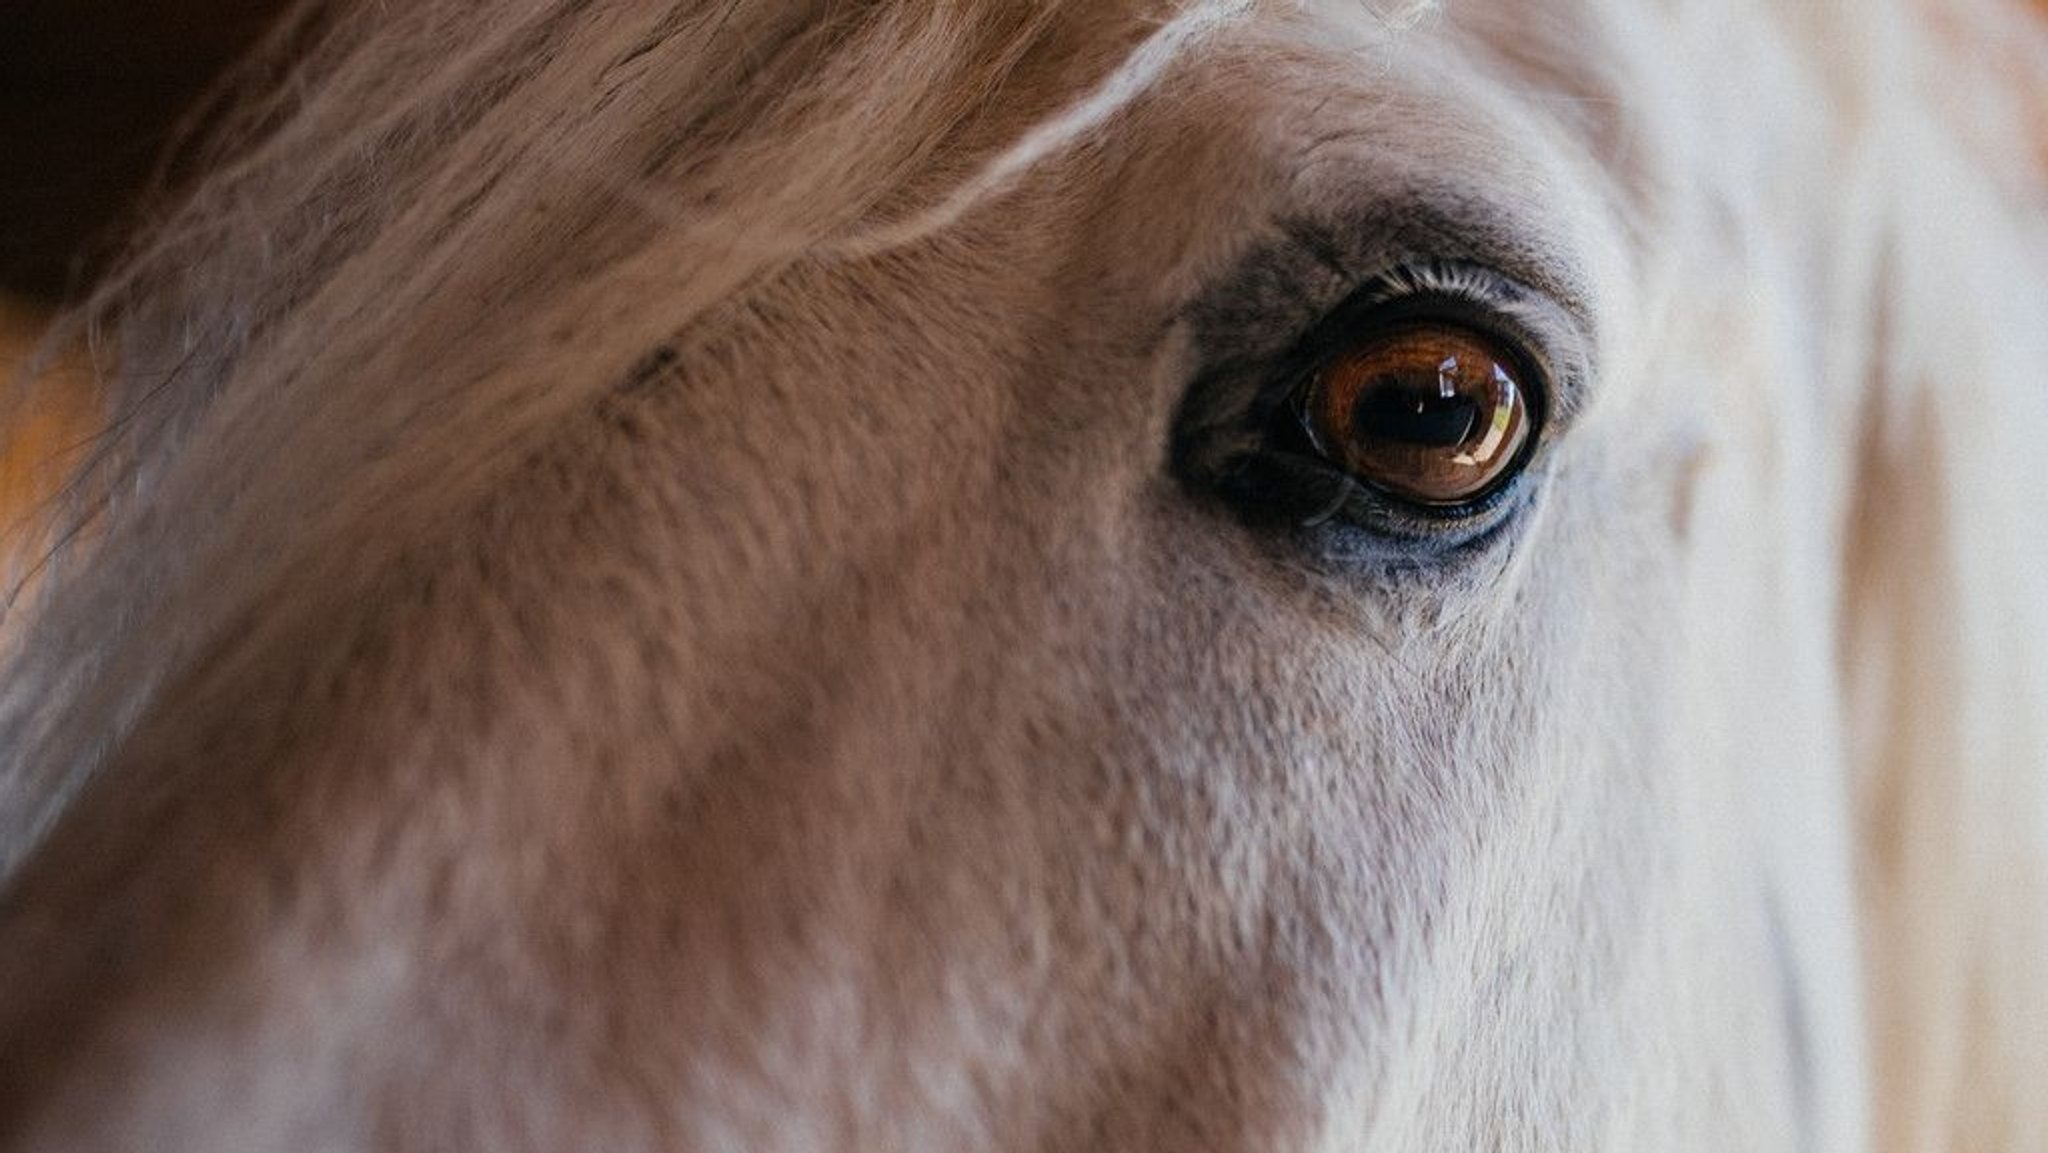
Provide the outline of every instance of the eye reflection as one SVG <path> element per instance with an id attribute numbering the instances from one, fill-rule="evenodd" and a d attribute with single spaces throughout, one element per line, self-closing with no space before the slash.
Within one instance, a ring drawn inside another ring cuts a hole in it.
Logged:
<path id="1" fill-rule="evenodd" d="M 1421 322 L 1374 332 L 1330 356 L 1308 381 L 1296 404 L 1311 444 L 1326 460 L 1361 481 L 1397 497 L 1426 506 L 1457 506 L 1484 496 L 1517 470 L 1532 427 L 1528 402 L 1518 378 L 1517 356 L 1493 337 L 1460 324 Z"/>

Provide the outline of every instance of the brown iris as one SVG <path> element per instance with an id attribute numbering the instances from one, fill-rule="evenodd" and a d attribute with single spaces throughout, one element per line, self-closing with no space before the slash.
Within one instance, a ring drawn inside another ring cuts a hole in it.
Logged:
<path id="1" fill-rule="evenodd" d="M 1451 323 L 1419 322 L 1381 331 L 1339 350 L 1314 374 L 1299 402 L 1303 421 L 1316 450 L 1346 473 L 1392 495 L 1424 505 L 1455 506 L 1482 497 L 1517 468 L 1532 429 L 1530 406 L 1513 353 L 1485 333 Z"/>

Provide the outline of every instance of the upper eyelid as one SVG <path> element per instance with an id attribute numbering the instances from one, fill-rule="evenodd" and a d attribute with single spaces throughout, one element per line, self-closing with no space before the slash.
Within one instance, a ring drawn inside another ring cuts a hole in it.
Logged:
<path id="1" fill-rule="evenodd" d="M 1539 363 L 1549 389 L 1547 431 L 1568 426 L 1584 405 L 1593 366 L 1582 300 L 1559 301 L 1553 293 L 1473 255 L 1473 245 L 1437 241 L 1424 247 L 1411 236 L 1342 248 L 1321 227 L 1285 220 L 1273 224 L 1260 243 L 1234 265 L 1231 273 L 1183 310 L 1182 318 L 1191 325 L 1204 375 L 1270 377 L 1298 358 L 1311 337 L 1337 317 L 1412 297 L 1454 300 L 1474 307 L 1525 347 Z"/>
<path id="2" fill-rule="evenodd" d="M 1312 268 L 1333 305 L 1369 276 L 1394 264 L 1426 260 L 1451 261 L 1492 269 L 1547 296 L 1584 331 L 1593 330 L 1589 278 L 1556 228 L 1530 218 L 1529 212 L 1498 203 L 1467 190 L 1389 180 L 1383 174 L 1361 173 L 1357 185 L 1378 186 L 1369 201 L 1330 210 L 1298 205 L 1270 215 L 1227 271 L 1185 304 L 1198 312 L 1207 301 L 1281 264 L 1292 262 L 1294 279 L 1305 280 Z"/>

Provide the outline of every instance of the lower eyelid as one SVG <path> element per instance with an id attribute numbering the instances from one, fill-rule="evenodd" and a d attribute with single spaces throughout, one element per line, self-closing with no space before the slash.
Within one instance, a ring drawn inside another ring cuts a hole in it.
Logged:
<path id="1" fill-rule="evenodd" d="M 1356 523 L 1332 521 L 1328 525 L 1303 528 L 1304 532 L 1324 534 L 1328 538 L 1318 544 L 1316 550 L 1326 558 L 1351 562 L 1368 561 L 1411 563 L 1422 561 L 1439 562 L 1485 551 L 1526 519 L 1524 508 L 1535 496 L 1533 485 L 1519 478 L 1490 501 L 1486 510 L 1472 514 L 1449 526 L 1439 523 L 1405 532 L 1382 527 L 1359 527 Z"/>
<path id="2" fill-rule="evenodd" d="M 1371 533 L 1390 541 L 1425 542 L 1458 538 L 1488 528 L 1493 520 L 1511 511 L 1521 495 L 1521 478 L 1516 478 L 1467 507 L 1426 513 L 1406 508 L 1399 499 L 1336 470 L 1319 459 L 1298 452 L 1265 451 L 1240 455 L 1209 480 L 1210 490 L 1252 522 L 1290 531 L 1344 528 Z"/>

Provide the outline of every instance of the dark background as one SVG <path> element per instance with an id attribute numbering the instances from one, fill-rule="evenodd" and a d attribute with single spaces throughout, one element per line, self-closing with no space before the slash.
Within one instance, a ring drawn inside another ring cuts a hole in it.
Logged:
<path id="1" fill-rule="evenodd" d="M 152 171 L 157 151 L 177 121 L 222 70 L 251 45 L 284 6 L 283 0 L 0 0 L 0 292 L 54 304 L 89 279 L 96 257 Z"/>

